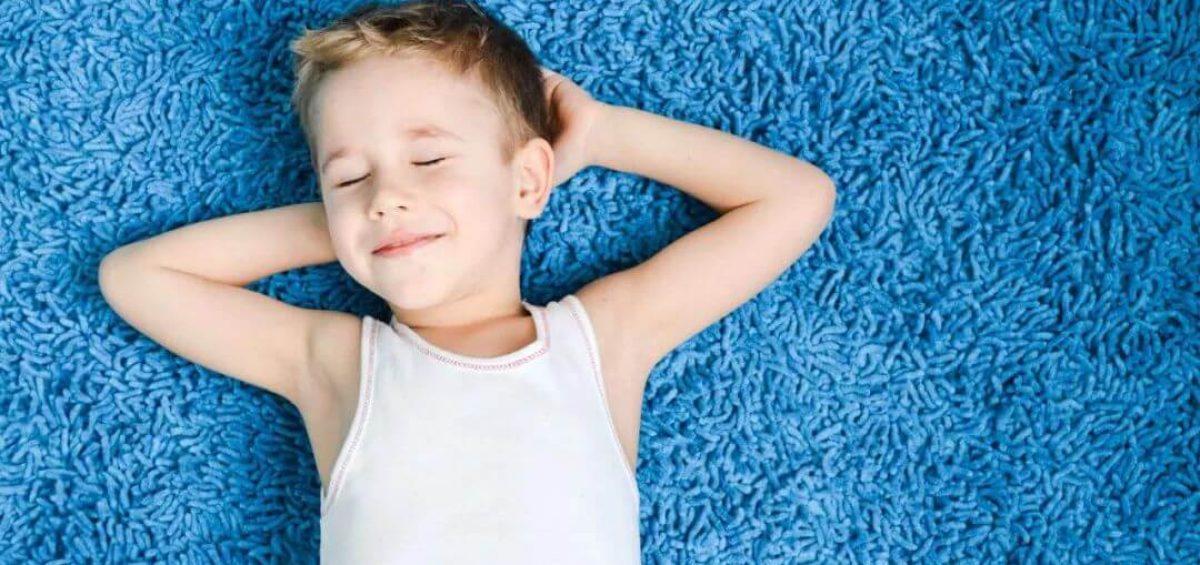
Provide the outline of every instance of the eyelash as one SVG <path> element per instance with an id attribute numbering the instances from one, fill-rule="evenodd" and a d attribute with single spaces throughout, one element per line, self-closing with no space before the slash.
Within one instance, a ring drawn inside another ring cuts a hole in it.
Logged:
<path id="1" fill-rule="evenodd" d="M 430 167 L 448 158 L 443 157 L 443 158 L 434 159 L 429 161 L 419 162 L 412 163 L 415 165 L 421 167 Z M 366 176 L 355 179 L 336 185 L 340 188 L 354 184 L 366 178 Z"/>

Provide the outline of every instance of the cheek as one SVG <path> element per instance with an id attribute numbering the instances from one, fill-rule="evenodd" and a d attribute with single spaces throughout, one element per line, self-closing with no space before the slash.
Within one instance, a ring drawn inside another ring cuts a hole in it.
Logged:
<path id="1" fill-rule="evenodd" d="M 504 203 L 493 195 L 477 188 L 469 192 L 465 192 L 444 203 L 444 210 L 451 215 L 454 223 L 454 229 L 462 233 L 466 233 L 473 239 L 487 239 L 493 236 L 501 217 L 500 213 Z"/>
<path id="2" fill-rule="evenodd" d="M 331 244 L 338 258 L 344 261 L 352 257 L 357 252 L 360 245 L 357 223 L 349 218 L 345 213 L 336 209 L 327 211 L 327 217 L 328 233 Z"/>

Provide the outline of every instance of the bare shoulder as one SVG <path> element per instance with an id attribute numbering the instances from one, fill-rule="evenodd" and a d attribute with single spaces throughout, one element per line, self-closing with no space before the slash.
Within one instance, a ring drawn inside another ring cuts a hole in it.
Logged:
<path id="1" fill-rule="evenodd" d="M 304 421 L 322 487 L 327 488 L 330 482 L 334 463 L 353 419 L 359 394 L 362 318 L 348 313 L 333 311 L 321 311 L 313 321 L 308 333 L 308 374 L 298 407 Z"/>
<path id="2" fill-rule="evenodd" d="M 638 333 L 629 326 L 637 323 L 623 298 L 624 292 L 618 272 L 596 280 L 574 293 L 579 300 L 592 324 L 599 351 L 601 375 L 609 410 L 623 451 L 630 469 L 636 469 L 643 395 L 654 360 L 647 355 L 639 354 Z"/>
<path id="3" fill-rule="evenodd" d="M 356 403 L 361 349 L 362 318 L 349 313 L 333 311 L 321 311 L 314 321 L 310 333 L 308 364 L 312 373 L 310 377 L 313 395 L 333 396 L 323 400 L 334 400 L 342 407 Z"/>
<path id="4" fill-rule="evenodd" d="M 629 321 L 623 317 L 624 311 L 619 289 L 609 275 L 588 284 L 574 293 L 582 304 L 592 325 L 600 355 L 602 371 L 608 376 L 624 378 L 631 377 L 636 366 L 641 365 L 632 349 L 632 334 L 623 330 L 622 323 Z"/>
<path id="5" fill-rule="evenodd" d="M 583 305 L 592 323 L 602 358 L 602 366 L 612 368 L 623 376 L 635 378 L 644 377 L 653 367 L 657 360 L 639 347 L 642 332 L 637 310 L 626 297 L 629 287 L 623 280 L 628 272 L 617 272 L 592 281 L 574 293 Z"/>

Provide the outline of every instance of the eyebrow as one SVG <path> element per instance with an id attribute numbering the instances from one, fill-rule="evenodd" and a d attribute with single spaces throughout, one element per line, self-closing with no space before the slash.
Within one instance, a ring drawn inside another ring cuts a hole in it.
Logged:
<path id="1" fill-rule="evenodd" d="M 463 138 L 453 132 L 435 125 L 429 124 L 424 124 L 410 127 L 401 131 L 402 136 L 411 140 L 426 138 L 434 138 L 443 137 L 465 142 Z M 334 160 L 343 156 L 348 152 L 348 148 L 344 147 L 340 147 L 329 154 L 323 161 L 320 166 L 319 173 L 323 174 L 328 165 Z"/>

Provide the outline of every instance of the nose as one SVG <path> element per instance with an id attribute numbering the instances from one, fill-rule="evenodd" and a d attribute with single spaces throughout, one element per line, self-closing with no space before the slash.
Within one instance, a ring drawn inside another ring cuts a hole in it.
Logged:
<path id="1" fill-rule="evenodd" d="M 410 210 L 418 201 L 418 193 L 416 182 L 411 179 L 404 178 L 402 174 L 386 173 L 381 173 L 374 184 L 373 193 L 370 205 L 370 213 L 372 217 L 382 217 L 397 207 L 402 207 Z"/>

